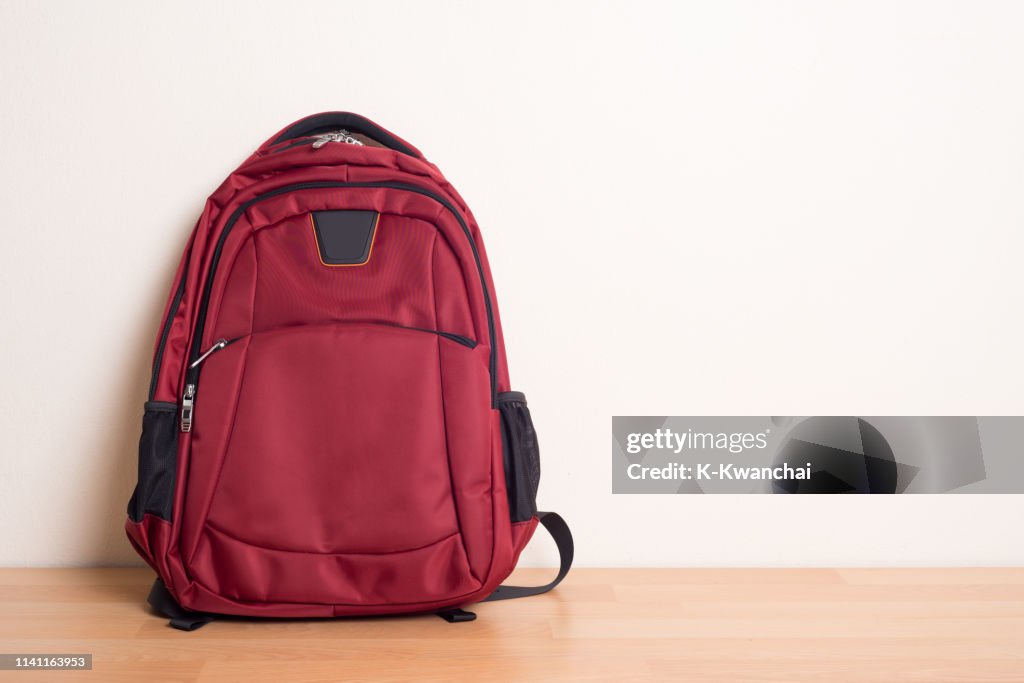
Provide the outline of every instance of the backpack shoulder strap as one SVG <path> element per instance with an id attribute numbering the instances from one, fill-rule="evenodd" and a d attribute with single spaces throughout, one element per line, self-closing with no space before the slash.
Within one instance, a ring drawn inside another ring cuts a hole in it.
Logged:
<path id="1" fill-rule="evenodd" d="M 536 515 L 540 523 L 549 533 L 556 543 L 560 558 L 560 565 L 558 573 L 552 581 L 544 585 L 527 587 L 521 586 L 501 585 L 491 594 L 482 601 L 484 602 L 520 598 L 546 593 L 556 587 L 567 575 L 571 567 L 574 555 L 574 546 L 571 532 L 567 524 L 558 513 L 537 511 Z"/>

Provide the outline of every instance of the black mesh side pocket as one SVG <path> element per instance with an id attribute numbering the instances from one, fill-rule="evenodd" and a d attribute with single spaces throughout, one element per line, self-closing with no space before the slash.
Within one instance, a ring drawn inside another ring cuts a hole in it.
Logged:
<path id="1" fill-rule="evenodd" d="M 139 523 L 147 512 L 167 521 L 171 521 L 176 474 L 178 429 L 176 404 L 165 402 L 147 402 L 145 406 L 142 431 L 139 446 L 138 471 L 138 481 L 128 505 L 129 519 Z"/>
<path id="2" fill-rule="evenodd" d="M 504 454 L 504 465 L 511 518 L 513 522 L 527 521 L 537 512 L 536 498 L 540 477 L 540 465 L 538 440 L 524 394 L 520 392 L 506 392 L 497 394 L 497 406 L 501 416 L 502 439 Z"/>

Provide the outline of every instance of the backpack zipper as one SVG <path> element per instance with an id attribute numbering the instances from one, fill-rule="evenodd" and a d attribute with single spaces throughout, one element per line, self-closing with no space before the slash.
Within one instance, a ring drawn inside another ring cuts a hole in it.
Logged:
<path id="1" fill-rule="evenodd" d="M 348 131 L 342 129 L 337 131 L 331 132 L 316 136 L 312 144 L 312 149 L 319 149 L 330 142 L 334 142 L 364 146 L 364 143 L 352 136 Z"/>
<path id="2" fill-rule="evenodd" d="M 191 431 L 193 419 L 194 405 L 198 379 L 197 375 L 199 366 L 213 354 L 223 349 L 242 338 L 241 336 L 229 340 L 223 338 L 216 341 L 212 346 L 202 353 L 189 365 L 188 377 L 194 377 L 185 386 L 182 400 L 181 431 L 186 433 Z M 477 346 L 477 341 L 461 335 L 433 329 L 421 328 L 383 322 L 345 321 L 336 321 L 340 323 L 380 325 L 419 332 L 434 334 L 471 349 Z"/>
<path id="3" fill-rule="evenodd" d="M 340 324 L 361 324 L 380 325 L 433 334 L 450 340 L 468 348 L 475 348 L 477 342 L 467 337 L 453 333 L 432 329 L 407 326 L 394 323 L 354 321 L 336 321 Z M 189 365 L 189 369 L 195 369 L 214 353 L 225 348 L 242 337 L 236 337 L 229 340 L 223 338 L 218 340 Z"/>
<path id="4" fill-rule="evenodd" d="M 267 152 L 264 154 L 274 154 L 292 149 L 297 147 L 309 145 L 314 149 L 319 149 L 330 142 L 342 143 L 360 146 L 365 146 L 365 144 L 353 136 L 351 132 L 340 128 L 339 130 L 306 137 L 298 139 Z"/>
<path id="5" fill-rule="evenodd" d="M 148 400 L 152 402 L 155 396 L 157 383 L 170 330 L 183 298 L 188 273 L 186 260 L 186 267 L 167 313 L 154 357 L 151 374 L 151 379 L 148 394 Z"/>
<path id="6" fill-rule="evenodd" d="M 189 368 L 193 369 L 197 367 L 209 356 L 215 352 L 224 348 L 231 342 L 224 339 L 220 339 L 212 346 L 198 357 L 194 362 L 190 364 Z"/>
<path id="7" fill-rule="evenodd" d="M 194 407 L 194 399 L 196 391 L 196 387 L 194 383 L 190 383 L 185 386 L 182 402 L 181 424 L 180 427 L 181 431 L 186 433 L 191 431 L 193 411 Z"/>
<path id="8" fill-rule="evenodd" d="M 195 382 L 190 382 L 185 388 L 182 400 L 181 431 L 186 433 L 191 431 L 192 421 L 194 409 L 194 402 L 196 391 L 196 386 Z M 212 354 L 237 340 L 235 339 L 229 340 L 221 339 L 203 353 L 193 362 L 189 366 L 190 371 L 195 369 Z"/>

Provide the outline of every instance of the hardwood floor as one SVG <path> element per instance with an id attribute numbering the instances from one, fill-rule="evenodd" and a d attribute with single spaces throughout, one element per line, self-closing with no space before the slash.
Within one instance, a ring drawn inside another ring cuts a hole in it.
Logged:
<path id="1" fill-rule="evenodd" d="M 1024 569 L 751 569 L 576 569 L 557 591 L 544 596 L 474 607 L 480 617 L 472 623 L 448 624 L 433 616 L 341 620 L 217 621 L 194 633 L 176 632 L 147 610 L 144 600 L 153 576 L 148 569 L 0 569 L 0 653 L 93 653 L 93 671 L 0 671 L 0 681 L 270 681 L 661 681 L 1001 681 L 1024 682 Z M 552 572 L 521 569 L 515 578 L 538 582 Z"/>

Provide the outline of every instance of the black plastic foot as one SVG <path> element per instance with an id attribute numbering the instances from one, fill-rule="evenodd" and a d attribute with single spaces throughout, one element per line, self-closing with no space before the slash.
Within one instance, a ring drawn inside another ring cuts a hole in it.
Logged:
<path id="1" fill-rule="evenodd" d="M 186 617 L 176 617 L 169 620 L 169 625 L 176 629 L 186 631 L 194 631 L 211 622 L 215 618 L 211 615 L 194 613 Z"/>
<path id="2" fill-rule="evenodd" d="M 159 613 L 169 618 L 169 625 L 176 629 L 186 631 L 193 631 L 214 620 L 215 616 L 210 614 L 185 610 L 176 602 L 167 589 L 162 580 L 156 579 L 147 599 L 148 603 Z"/>
<path id="3" fill-rule="evenodd" d="M 459 608 L 438 611 L 436 615 L 442 618 L 449 623 L 469 622 L 474 620 L 478 617 L 474 612 L 470 612 Z"/>

